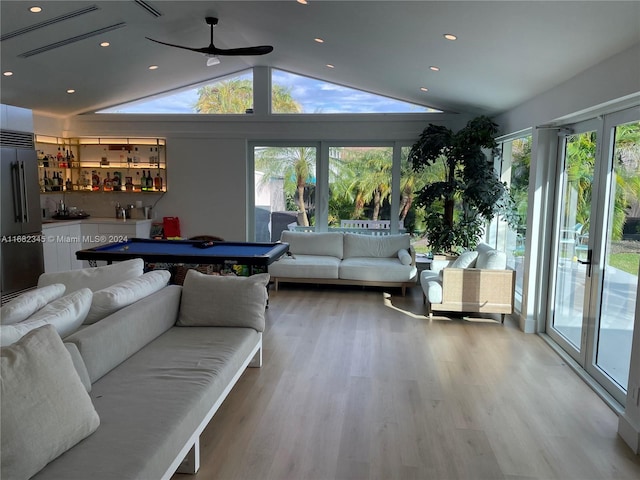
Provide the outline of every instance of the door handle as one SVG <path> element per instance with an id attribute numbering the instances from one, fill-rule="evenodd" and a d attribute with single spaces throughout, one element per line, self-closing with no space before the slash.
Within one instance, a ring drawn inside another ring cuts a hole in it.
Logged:
<path id="1" fill-rule="evenodd" d="M 19 162 L 11 163 L 12 176 L 12 184 L 15 222 L 19 223 L 23 223 L 23 213 L 22 209 L 23 205 L 22 198 L 21 199 L 22 190 L 20 182 L 20 167 Z"/>
<path id="2" fill-rule="evenodd" d="M 592 256 L 592 251 L 590 248 L 587 252 L 587 259 L 585 260 L 580 260 L 578 257 L 577 262 L 583 265 L 587 265 L 587 276 L 589 277 L 591 276 Z"/>
<path id="3" fill-rule="evenodd" d="M 27 223 L 29 222 L 29 204 L 27 190 L 27 186 L 25 165 L 24 161 L 20 161 L 19 164 L 20 180 L 22 203 L 22 211 L 23 221 Z"/>

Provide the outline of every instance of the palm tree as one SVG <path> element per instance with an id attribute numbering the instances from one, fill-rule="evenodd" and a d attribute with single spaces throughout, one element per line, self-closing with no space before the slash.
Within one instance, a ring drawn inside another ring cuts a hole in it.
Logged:
<path id="1" fill-rule="evenodd" d="M 343 154 L 337 161 L 339 166 L 333 174 L 336 178 L 332 194 L 339 198 L 351 202 L 353 206 L 351 219 L 360 219 L 365 216 L 364 211 L 367 204 L 373 203 L 371 220 L 379 220 L 380 210 L 383 203 L 391 194 L 391 169 L 392 165 L 390 148 L 373 148 L 354 148 L 342 150 Z"/>
<path id="2" fill-rule="evenodd" d="M 263 181 L 268 181 L 276 176 L 284 179 L 284 188 L 285 194 L 294 199 L 298 210 L 302 217 L 303 226 L 310 226 L 304 199 L 305 188 L 315 176 L 316 154 L 316 147 L 269 147 L 262 150 L 256 155 L 256 167 L 264 173 Z"/>
<path id="3" fill-rule="evenodd" d="M 198 99 L 194 107 L 198 113 L 213 114 L 243 114 L 249 109 L 253 107 L 253 83 L 252 79 L 235 78 L 204 86 L 198 89 Z M 272 104 L 274 111 L 281 113 L 302 113 L 302 106 L 291 96 L 291 89 L 281 85 L 275 84 L 272 90 Z"/>

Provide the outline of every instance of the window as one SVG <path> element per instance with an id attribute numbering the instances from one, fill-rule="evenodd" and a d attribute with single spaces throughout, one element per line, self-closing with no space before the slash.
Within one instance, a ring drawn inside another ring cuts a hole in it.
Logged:
<path id="1" fill-rule="evenodd" d="M 277 114 L 290 113 L 324 114 L 339 113 L 441 113 L 440 111 L 430 108 L 382 96 L 283 71 L 272 69 L 272 112 Z"/>
<path id="2" fill-rule="evenodd" d="M 313 146 L 297 145 L 299 146 L 257 146 L 253 147 L 255 184 L 254 202 L 255 208 L 255 241 L 278 241 L 282 231 L 288 229 L 291 224 L 298 226 L 309 227 L 315 224 L 315 196 L 317 147 Z"/>
<path id="3" fill-rule="evenodd" d="M 150 114 L 157 113 L 180 114 L 245 114 L 247 110 L 253 108 L 253 71 L 249 70 L 239 74 L 195 87 L 191 86 L 181 90 L 136 101 L 102 110 L 95 113 L 125 113 Z"/>
<path id="4" fill-rule="evenodd" d="M 486 242 L 507 253 L 508 267 L 516 270 L 516 295 L 517 305 L 521 302 L 523 291 L 523 277 L 526 237 L 529 177 L 532 136 L 527 136 L 503 142 L 501 146 L 501 155 L 496 161 L 496 167 L 502 181 L 508 184 L 513 202 L 511 216 L 515 224 L 511 226 L 500 217 L 494 218 L 486 233 Z"/>

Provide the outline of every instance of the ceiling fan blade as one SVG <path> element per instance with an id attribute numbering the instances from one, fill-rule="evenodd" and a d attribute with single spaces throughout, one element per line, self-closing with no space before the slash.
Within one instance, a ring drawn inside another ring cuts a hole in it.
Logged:
<path id="1" fill-rule="evenodd" d="M 221 49 L 214 47 L 212 53 L 215 53 L 216 55 L 231 56 L 258 55 L 262 55 L 267 54 L 273 51 L 273 46 L 263 45 L 264 46 L 245 47 L 241 48 L 225 49 Z"/>
<path id="2" fill-rule="evenodd" d="M 177 48 L 179 48 L 196 52 L 205 54 L 210 53 L 208 54 L 213 54 L 216 53 L 212 51 L 211 46 L 202 48 L 194 48 L 173 44 L 152 39 L 153 38 L 145 37 L 146 38 L 151 41 L 161 44 Z"/>

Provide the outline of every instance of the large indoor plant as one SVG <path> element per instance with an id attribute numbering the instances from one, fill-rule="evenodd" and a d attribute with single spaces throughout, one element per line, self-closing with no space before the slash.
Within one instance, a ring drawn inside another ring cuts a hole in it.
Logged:
<path id="1" fill-rule="evenodd" d="M 480 116 L 469 121 L 465 127 L 456 133 L 446 127 L 432 124 L 425 128 L 417 142 L 413 145 L 408 157 L 415 172 L 430 168 L 433 180 L 416 193 L 416 204 L 425 209 L 425 234 L 433 253 L 458 253 L 464 250 L 474 248 L 482 236 L 485 224 L 493 218 L 508 200 L 508 187 L 500 181 L 493 168 L 492 158 L 488 158 L 483 149 L 495 149 L 497 145 L 495 139 L 499 127 L 487 116 Z"/>

